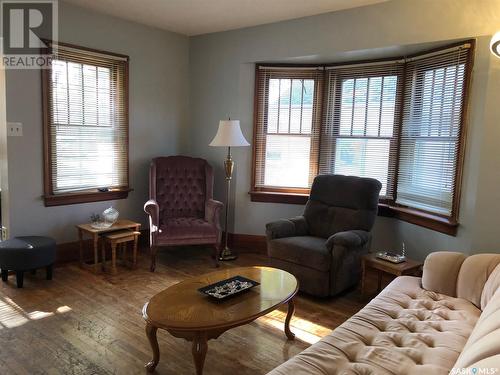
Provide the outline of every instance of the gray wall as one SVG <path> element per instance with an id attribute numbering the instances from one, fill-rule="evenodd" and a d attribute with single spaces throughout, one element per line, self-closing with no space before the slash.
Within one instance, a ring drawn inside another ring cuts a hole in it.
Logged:
<path id="1" fill-rule="evenodd" d="M 500 132 L 497 120 L 500 116 L 500 61 L 490 54 L 488 48 L 489 38 L 500 26 L 500 2 L 493 0 L 395 0 L 382 4 L 256 27 L 190 38 L 102 15 L 60 2 L 60 40 L 71 43 L 130 55 L 130 183 L 134 190 L 127 200 L 46 208 L 43 204 L 43 175 L 41 92 L 39 71 L 7 71 L 7 121 L 23 122 L 25 136 L 8 140 L 11 235 L 36 234 L 53 235 L 60 243 L 76 239 L 74 224 L 87 221 L 91 213 L 100 211 L 112 204 L 126 217 L 145 222 L 142 205 L 147 198 L 149 160 L 154 156 L 181 153 L 207 158 L 216 168 L 215 195 L 222 200 L 224 196 L 222 161 L 226 150 L 208 147 L 219 120 L 230 116 L 241 120 L 244 133 L 248 140 L 252 140 L 254 63 L 260 61 L 334 61 L 401 53 L 409 45 L 429 45 L 438 42 L 477 37 L 477 45 L 470 106 L 467 148 L 460 215 L 461 225 L 457 237 L 448 236 L 397 220 L 378 217 L 375 228 L 374 248 L 397 248 L 403 239 L 415 257 L 422 258 L 431 250 L 454 249 L 466 252 L 498 251 L 497 219 L 500 208 L 500 150 L 497 146 Z M 248 194 L 251 178 L 251 148 L 234 149 L 235 170 L 231 232 L 246 234 L 264 234 L 264 223 L 279 218 L 301 214 L 303 207 L 295 205 L 252 203 Z"/>
<path id="2" fill-rule="evenodd" d="M 8 137 L 9 184 L 10 190 L 10 235 L 42 234 L 54 236 L 60 243 L 77 239 L 74 224 L 87 222 L 92 212 L 99 213 L 111 205 L 115 206 L 124 217 L 145 222 L 142 206 L 147 199 L 148 183 L 148 165 L 152 157 L 179 153 L 181 131 L 186 127 L 188 110 L 189 39 L 184 36 L 155 29 L 99 14 L 60 2 L 59 11 L 59 41 L 130 55 L 130 185 L 134 190 L 126 200 L 45 208 L 41 197 L 43 193 L 43 171 L 41 85 L 40 72 L 33 70 L 6 71 L 7 99 L 7 121 L 24 123 L 23 137 Z"/>
<path id="3" fill-rule="evenodd" d="M 190 96 L 191 118 L 190 127 L 183 142 L 183 152 L 207 158 L 216 168 L 216 198 L 223 199 L 223 175 L 221 165 L 225 150 L 211 148 L 207 146 L 216 131 L 218 121 L 229 116 L 241 120 L 243 131 L 248 140 L 252 140 L 254 63 L 265 61 L 328 61 L 358 59 L 364 56 L 397 53 L 405 49 L 400 46 L 416 44 L 426 44 L 475 37 L 477 42 L 470 107 L 468 136 L 460 215 L 460 228 L 456 238 L 393 219 L 378 218 L 374 230 L 374 247 L 379 249 L 398 248 L 403 239 L 413 256 L 421 259 L 429 252 L 435 250 L 458 250 L 466 252 L 498 251 L 500 247 L 497 230 L 500 207 L 500 150 L 497 145 L 500 138 L 500 127 L 497 120 L 500 116 L 500 61 L 490 54 L 488 47 L 490 37 L 500 26 L 500 5 L 499 1 L 439 0 L 398 0 L 371 6 L 256 27 L 194 37 L 190 40 Z M 248 193 L 250 188 L 252 151 L 250 147 L 235 150 L 236 172 L 233 197 L 234 203 L 232 233 L 264 234 L 264 223 L 280 218 L 301 214 L 303 206 L 251 202 Z"/>

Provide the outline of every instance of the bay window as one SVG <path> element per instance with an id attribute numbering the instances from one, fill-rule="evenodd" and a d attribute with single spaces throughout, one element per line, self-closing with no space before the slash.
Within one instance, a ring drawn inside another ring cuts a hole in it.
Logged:
<path id="1" fill-rule="evenodd" d="M 313 179 L 318 174 L 331 173 L 375 178 L 381 182 L 380 211 L 405 220 L 450 234 L 455 234 L 457 224 L 461 173 L 464 144 L 466 98 L 472 62 L 473 40 L 410 57 L 376 62 L 305 66 L 259 64 L 256 68 L 256 77 L 253 184 L 250 193 L 253 201 L 295 203 L 305 203 Z"/>

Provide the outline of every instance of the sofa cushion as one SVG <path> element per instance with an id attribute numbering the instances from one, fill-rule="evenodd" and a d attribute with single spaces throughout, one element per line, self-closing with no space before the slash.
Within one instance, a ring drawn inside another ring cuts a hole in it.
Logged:
<path id="1" fill-rule="evenodd" d="M 448 374 L 457 359 L 481 313 L 479 309 L 468 301 L 425 290 L 420 287 L 420 278 L 405 276 L 397 278 L 364 308 L 320 341 L 272 371 L 271 375 L 348 374 Z"/>
<path id="2" fill-rule="evenodd" d="M 457 282 L 457 297 L 466 299 L 470 301 L 478 307 L 481 307 L 481 298 L 484 287 L 490 275 L 500 262 L 500 254 L 475 254 L 465 259 L 460 269 Z"/>
<path id="3" fill-rule="evenodd" d="M 191 217 L 181 217 L 179 218 L 172 218 L 166 219 L 165 224 L 161 225 L 158 240 L 162 240 L 163 238 L 167 238 L 171 240 L 179 239 L 183 239 L 206 238 L 217 235 L 217 231 L 215 225 L 211 224 L 203 219 Z"/>
<path id="4" fill-rule="evenodd" d="M 296 236 L 277 239 L 269 241 L 268 252 L 270 257 L 301 265 L 321 271 L 327 271 L 330 269 L 331 259 L 331 254 L 326 247 L 324 238 L 308 236 Z"/>

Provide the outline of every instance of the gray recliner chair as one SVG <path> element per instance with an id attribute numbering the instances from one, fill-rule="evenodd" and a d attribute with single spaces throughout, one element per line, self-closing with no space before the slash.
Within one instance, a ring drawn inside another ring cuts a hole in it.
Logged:
<path id="1" fill-rule="evenodd" d="M 314 179 L 309 198 L 302 216 L 276 221 L 266 225 L 267 247 L 272 266 L 288 271 L 298 278 L 301 291 L 320 297 L 333 296 L 356 284 L 361 278 L 361 256 L 368 252 L 371 240 L 371 231 L 376 217 L 381 183 L 375 179 L 338 175 L 319 175 Z"/>

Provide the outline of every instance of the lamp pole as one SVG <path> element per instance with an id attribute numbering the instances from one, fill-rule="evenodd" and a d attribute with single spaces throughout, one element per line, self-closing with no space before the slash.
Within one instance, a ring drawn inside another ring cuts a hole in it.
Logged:
<path id="1" fill-rule="evenodd" d="M 226 182 L 226 194 L 225 217 L 225 223 L 224 228 L 225 236 L 224 247 L 221 252 L 219 260 L 223 261 L 227 261 L 236 259 L 237 257 L 230 249 L 228 245 L 228 220 L 230 200 L 230 190 L 232 175 L 234 168 L 234 163 L 231 156 L 231 147 L 229 146 L 226 158 L 224 162 L 224 166 Z"/>

